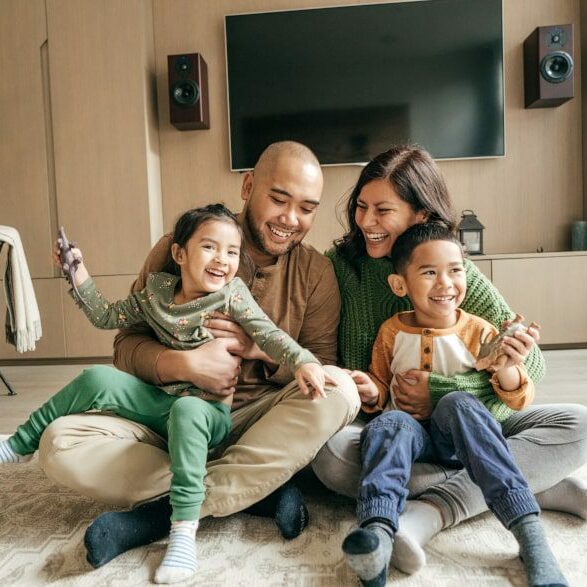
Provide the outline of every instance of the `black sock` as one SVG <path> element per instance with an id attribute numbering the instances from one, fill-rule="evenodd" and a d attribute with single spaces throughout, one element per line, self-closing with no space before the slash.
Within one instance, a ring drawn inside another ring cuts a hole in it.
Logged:
<path id="1" fill-rule="evenodd" d="M 309 515 L 301 492 L 293 483 L 288 482 L 271 494 L 259 502 L 244 510 L 244 512 L 255 516 L 267 517 L 274 518 L 276 524 L 280 532 L 284 538 L 290 540 L 299 536 L 308 524 L 309 520 Z"/>
<path id="2" fill-rule="evenodd" d="M 169 534 L 171 524 L 170 519 L 172 511 L 168 495 L 157 500 L 143 504 L 130 511 L 118 512 L 109 512 L 99 515 L 86 531 L 84 541 L 87 551 L 87 560 L 95 568 L 101 567 L 117 556 L 133 548 L 151 543 L 161 539 Z"/>

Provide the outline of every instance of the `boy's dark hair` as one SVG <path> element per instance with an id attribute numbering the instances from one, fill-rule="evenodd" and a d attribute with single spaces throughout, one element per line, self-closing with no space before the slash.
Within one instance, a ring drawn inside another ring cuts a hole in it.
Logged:
<path id="1" fill-rule="evenodd" d="M 426 222 L 413 225 L 396 239 L 393 245 L 391 253 L 391 259 L 393 266 L 393 271 L 398 274 L 404 274 L 409 262 L 414 249 L 419 245 L 426 242 L 438 240 L 452 242 L 458 245 L 462 254 L 462 245 L 456 236 L 455 231 L 447 227 L 444 223 L 432 222 Z"/>
<path id="2" fill-rule="evenodd" d="M 236 227 L 241 237 L 244 242 L 244 233 L 236 215 L 231 211 L 222 203 L 217 203 L 191 209 L 183 213 L 176 222 L 173 232 L 172 243 L 175 243 L 184 248 L 190 239 L 200 226 L 209 221 L 217 221 L 231 223 Z M 180 269 L 171 256 L 171 250 L 168 255 L 163 271 L 177 275 L 180 275 Z M 251 260 L 241 246 L 241 262 L 247 263 L 247 266 L 251 264 Z"/>

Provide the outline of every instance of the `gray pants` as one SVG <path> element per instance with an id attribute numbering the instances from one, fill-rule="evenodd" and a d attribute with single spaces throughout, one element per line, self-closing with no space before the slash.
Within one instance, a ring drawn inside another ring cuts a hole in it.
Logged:
<path id="1" fill-rule="evenodd" d="M 537 494 L 553 486 L 587 462 L 587 407 L 574 404 L 553 404 L 529 407 L 511 416 L 501 427 L 514 456 L 532 491 Z M 433 503 L 440 508 L 447 528 L 486 511 L 487 506 L 480 490 L 473 482 L 465 470 L 446 469 L 439 465 L 424 463 L 414 463 L 409 484 L 410 498 L 420 498 Z M 365 424 L 358 420 L 354 422 L 334 435 L 318 453 L 312 465 L 317 477 L 331 490 L 350 497 L 356 497 L 361 469 L 359 439 L 361 431 Z"/>

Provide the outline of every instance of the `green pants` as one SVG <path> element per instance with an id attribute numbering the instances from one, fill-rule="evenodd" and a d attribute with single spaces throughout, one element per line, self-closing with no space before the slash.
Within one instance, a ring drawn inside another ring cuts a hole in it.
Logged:
<path id="1" fill-rule="evenodd" d="M 230 408 L 222 403 L 202 400 L 193 396 L 178 397 L 169 395 L 160 389 L 135 377 L 107 366 L 94 366 L 84 371 L 31 415 L 26 423 L 18 427 L 16 432 L 9 440 L 12 450 L 21 455 L 30 454 L 37 449 L 42 433 L 48 425 L 61 416 L 95 410 L 112 412 L 126 419 L 145 425 L 168 441 L 172 477 L 170 499 L 173 510 L 172 521 L 185 520 L 197 520 L 205 494 L 204 480 L 208 450 L 222 442 L 227 436 L 231 427 Z"/>

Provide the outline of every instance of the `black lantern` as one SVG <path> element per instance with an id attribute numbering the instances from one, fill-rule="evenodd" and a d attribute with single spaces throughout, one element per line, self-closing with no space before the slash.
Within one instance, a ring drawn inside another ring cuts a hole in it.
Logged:
<path id="1" fill-rule="evenodd" d="M 481 224 L 472 210 L 463 210 L 461 220 L 458 227 L 459 235 L 459 239 L 467 253 L 471 255 L 479 255 L 483 254 L 483 232 L 484 226 Z"/>

